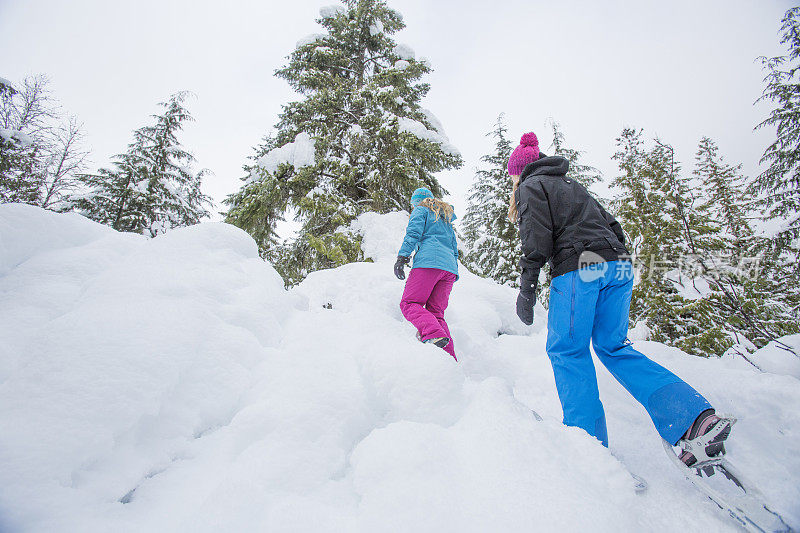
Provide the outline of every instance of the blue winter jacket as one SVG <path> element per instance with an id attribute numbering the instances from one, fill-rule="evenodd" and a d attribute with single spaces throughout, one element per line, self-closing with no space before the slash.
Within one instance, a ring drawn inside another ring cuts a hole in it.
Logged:
<path id="1" fill-rule="evenodd" d="M 412 268 L 436 268 L 450 272 L 458 276 L 458 251 L 456 237 L 452 223 L 456 218 L 454 214 L 450 224 L 441 215 L 437 221 L 435 213 L 425 206 L 417 205 L 412 211 L 403 243 L 398 255 L 408 257 L 415 251 Z"/>

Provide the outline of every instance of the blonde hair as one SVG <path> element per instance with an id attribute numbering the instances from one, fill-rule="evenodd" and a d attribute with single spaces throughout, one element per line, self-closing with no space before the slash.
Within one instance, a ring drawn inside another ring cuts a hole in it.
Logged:
<path id="1" fill-rule="evenodd" d="M 510 175 L 512 182 L 512 190 L 510 194 L 508 214 L 508 218 L 511 223 L 516 223 L 518 219 L 518 215 L 515 196 L 516 192 L 518 188 L 520 176 L 518 175 Z"/>
<path id="2" fill-rule="evenodd" d="M 421 205 L 431 210 L 435 215 L 435 219 L 437 222 L 440 216 L 444 216 L 446 222 L 451 224 L 454 211 L 451 205 L 441 200 L 429 197 L 422 200 L 418 205 Z"/>

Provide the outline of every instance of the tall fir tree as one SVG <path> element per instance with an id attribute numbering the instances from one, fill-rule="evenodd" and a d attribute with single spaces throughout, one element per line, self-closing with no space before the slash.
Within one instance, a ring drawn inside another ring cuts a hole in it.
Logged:
<path id="1" fill-rule="evenodd" d="M 788 328 L 788 332 L 797 332 L 800 319 L 800 232 L 800 6 L 787 10 L 782 20 L 780 42 L 786 46 L 789 55 L 770 58 L 762 57 L 762 66 L 767 72 L 764 81 L 766 85 L 762 95 L 756 102 L 771 103 L 774 107 L 767 117 L 755 129 L 775 128 L 777 138 L 766 149 L 760 161 L 769 165 L 752 183 L 755 204 L 762 212 L 761 221 L 769 228 L 765 235 L 760 235 L 760 250 L 765 260 L 765 276 L 780 289 L 781 301 L 773 309 L 779 317 L 790 317 L 796 326 Z M 774 323 L 777 331 L 787 331 L 785 318 L 777 318 Z"/>
<path id="2" fill-rule="evenodd" d="M 343 5 L 323 8 L 317 21 L 327 32 L 303 38 L 289 56 L 287 65 L 275 72 L 304 98 L 284 105 L 274 134 L 267 137 L 244 168 L 247 173 L 241 190 L 227 198 L 227 220 L 249 232 L 256 240 L 263 256 L 272 260 L 289 285 L 297 282 L 313 270 L 338 266 L 361 258 L 360 242 L 345 229 L 356 216 L 368 211 L 410 210 L 409 198 L 415 187 L 427 187 L 439 198 L 445 193 L 433 173 L 461 166 L 461 156 L 450 145 L 437 119 L 420 105 L 430 86 L 419 80 L 432 70 L 426 59 L 418 59 L 409 47 L 397 44 L 391 36 L 405 27 L 402 16 L 380 0 L 343 0 Z M 290 213 L 301 226 L 297 237 L 280 243 L 275 226 Z M 313 161 L 304 156 L 299 163 L 290 151 L 305 150 L 313 149 Z"/>
<path id="3" fill-rule="evenodd" d="M 209 172 L 205 169 L 195 172 L 191 167 L 196 160 L 180 143 L 177 137 L 185 122 L 193 120 L 183 103 L 189 93 L 182 92 L 172 95 L 168 101 L 158 104 L 165 109 L 162 114 L 153 115 L 154 123 L 134 131 L 134 139 L 125 153 L 115 156 L 114 169 L 101 168 L 96 174 L 82 174 L 81 179 L 87 190 L 73 198 L 74 206 L 88 217 L 120 231 L 140 233 L 153 237 L 172 228 L 194 224 L 209 215 L 206 206 L 210 205 L 210 199 L 200 191 L 202 179 Z"/>
<path id="4" fill-rule="evenodd" d="M 483 277 L 488 277 L 499 283 L 515 287 L 519 286 L 519 276 L 520 242 L 517 226 L 508 219 L 508 212 L 511 184 L 507 169 L 507 164 L 513 147 L 507 137 L 507 128 L 501 114 L 497 119 L 493 130 L 486 135 L 495 140 L 494 151 L 480 158 L 487 168 L 478 169 L 468 196 L 468 204 L 462 223 L 465 249 L 464 264 L 473 272 Z"/>

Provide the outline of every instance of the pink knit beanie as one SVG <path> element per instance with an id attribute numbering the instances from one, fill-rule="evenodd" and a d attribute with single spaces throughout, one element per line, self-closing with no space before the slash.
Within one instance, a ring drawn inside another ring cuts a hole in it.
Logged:
<path id="1" fill-rule="evenodd" d="M 539 149 L 539 143 L 537 137 L 532 131 L 524 134 L 521 139 L 520 145 L 515 148 L 510 157 L 508 164 L 508 171 L 509 175 L 521 175 L 526 165 L 537 160 L 540 154 Z"/>

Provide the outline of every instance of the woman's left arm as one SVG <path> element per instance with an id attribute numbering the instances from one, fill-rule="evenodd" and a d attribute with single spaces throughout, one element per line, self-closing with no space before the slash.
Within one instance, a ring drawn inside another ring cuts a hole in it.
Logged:
<path id="1" fill-rule="evenodd" d="M 519 190 L 519 211 L 522 248 L 520 286 L 520 291 L 517 301 L 517 314 L 523 323 L 529 325 L 533 323 L 533 307 L 536 301 L 536 291 L 540 269 L 552 254 L 553 248 L 552 236 L 553 232 L 553 224 L 551 219 L 549 202 L 541 182 L 535 181 L 528 181 Z"/>
<path id="2" fill-rule="evenodd" d="M 529 180 L 519 189 L 520 211 L 520 224 L 522 251 L 523 256 L 520 265 L 524 270 L 530 269 L 535 270 L 538 277 L 538 271 L 547 261 L 553 253 L 553 224 L 551 216 L 549 201 L 541 182 Z"/>

